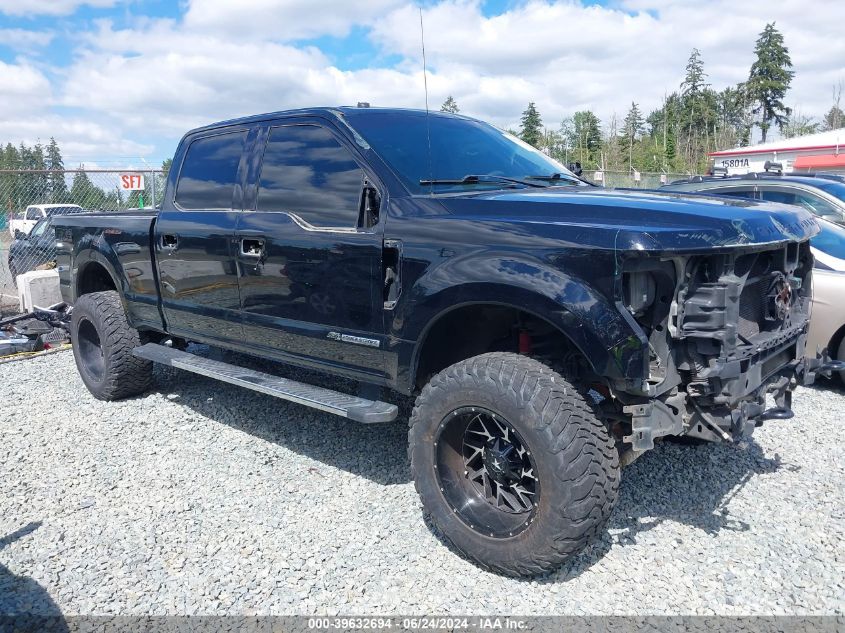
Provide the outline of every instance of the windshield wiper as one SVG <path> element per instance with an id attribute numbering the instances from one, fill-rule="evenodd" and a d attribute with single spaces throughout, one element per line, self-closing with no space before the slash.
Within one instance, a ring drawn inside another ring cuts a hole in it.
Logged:
<path id="1" fill-rule="evenodd" d="M 545 185 L 508 177 L 495 175 L 467 175 L 460 179 L 442 179 L 420 180 L 419 183 L 421 186 L 442 185 L 469 185 L 491 183 L 500 183 L 517 184 L 529 187 L 545 187 Z"/>
<path id="2" fill-rule="evenodd" d="M 575 183 L 576 184 L 585 183 L 592 186 L 596 186 L 594 184 L 584 179 L 573 175 L 558 173 L 547 175 L 530 175 L 525 177 L 526 179 L 535 180 L 540 180 L 548 182 L 557 182 L 562 180 Z"/>

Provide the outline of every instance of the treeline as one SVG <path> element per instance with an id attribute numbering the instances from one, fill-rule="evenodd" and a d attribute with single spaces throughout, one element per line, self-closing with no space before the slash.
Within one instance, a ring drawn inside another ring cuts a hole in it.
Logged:
<path id="1" fill-rule="evenodd" d="M 755 59 L 744 82 L 717 90 L 708 83 L 703 60 L 697 48 L 692 50 L 686 66 L 684 79 L 676 91 L 665 96 L 661 106 L 646 115 L 634 100 L 621 121 L 615 116 L 604 122 L 591 110 L 579 111 L 564 119 L 556 129 L 545 127 L 533 101 L 522 114 L 520 129 L 512 132 L 565 164 L 579 162 L 583 168 L 616 171 L 632 170 L 669 173 L 700 173 L 707 168 L 707 153 L 720 149 L 749 145 L 754 127 L 759 129 L 764 143 L 775 126 L 786 138 L 843 127 L 845 116 L 840 106 L 842 87 L 834 90 L 833 104 L 821 121 L 795 113 L 783 102 L 794 76 L 791 59 L 782 35 L 773 24 L 766 24 L 755 45 Z M 441 108 L 442 112 L 459 112 L 459 106 L 450 95 Z"/>
<path id="2" fill-rule="evenodd" d="M 115 174 L 88 174 L 81 167 L 75 172 L 68 185 L 68 173 L 61 173 L 66 169 L 59 144 L 52 137 L 46 146 L 39 142 L 30 147 L 23 143 L 16 146 L 8 143 L 0 149 L 0 200 L 4 211 L 10 212 L 19 211 L 32 204 L 77 204 L 85 208 L 97 210 L 130 208 L 138 207 L 141 202 L 148 204 L 152 201 L 154 189 L 161 196 L 171 160 L 166 160 L 162 166 L 165 174 L 156 174 L 154 183 L 147 173 L 144 191 L 124 192 L 119 188 Z M 92 182 L 92 175 L 98 177 L 99 183 Z"/>

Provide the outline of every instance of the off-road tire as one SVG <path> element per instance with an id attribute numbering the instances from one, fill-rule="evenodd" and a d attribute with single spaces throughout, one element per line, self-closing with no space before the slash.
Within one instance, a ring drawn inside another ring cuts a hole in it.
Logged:
<path id="1" fill-rule="evenodd" d="M 77 368 L 84 383 L 93 396 L 101 400 L 111 401 L 140 394 L 149 388 L 152 377 L 152 362 L 133 356 L 132 350 L 141 344 L 139 332 L 129 325 L 120 297 L 115 290 L 87 294 L 80 297 L 74 305 L 71 321 L 71 340 Z M 95 357 L 98 349 L 101 353 L 99 358 Z"/>
<path id="2" fill-rule="evenodd" d="M 604 529 L 617 499 L 620 474 L 618 452 L 606 427 L 571 383 L 537 360 L 511 353 L 487 353 L 452 365 L 434 376 L 419 394 L 410 419 L 409 448 L 412 475 L 426 515 L 454 548 L 486 569 L 512 576 L 530 576 L 550 571 L 579 552 Z M 471 527 L 449 504 L 441 491 L 437 467 L 436 439 L 446 417 L 464 407 L 481 407 L 505 418 L 522 439 L 533 457 L 539 476 L 540 491 L 533 520 L 517 535 L 492 538 Z"/>

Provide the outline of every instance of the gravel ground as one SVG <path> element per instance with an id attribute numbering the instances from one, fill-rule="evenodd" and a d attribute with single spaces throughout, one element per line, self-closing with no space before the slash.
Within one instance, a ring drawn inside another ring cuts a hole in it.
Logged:
<path id="1" fill-rule="evenodd" d="M 827 388 L 801 389 L 796 395 L 794 420 L 768 423 L 745 445 L 690 447 L 664 443 L 625 470 L 619 503 L 602 540 L 555 573 L 535 580 L 514 580 L 487 573 L 453 553 L 422 520 L 420 505 L 409 478 L 405 423 L 368 427 L 172 369 L 157 368 L 158 392 L 118 403 L 96 402 L 82 386 L 69 351 L 0 366 L 4 394 L 0 418 L 0 611 L 76 614 L 488 614 L 842 614 L 845 610 L 845 438 L 845 393 Z"/>

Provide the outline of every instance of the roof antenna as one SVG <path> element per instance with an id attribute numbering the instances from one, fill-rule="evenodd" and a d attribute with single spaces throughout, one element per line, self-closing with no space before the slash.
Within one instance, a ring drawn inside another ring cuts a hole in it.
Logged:
<path id="1" fill-rule="evenodd" d="M 426 124 L 428 151 L 428 159 L 430 195 L 433 195 L 433 185 L 434 177 L 433 172 L 431 143 L 429 113 L 429 108 L 427 84 L 427 70 L 424 38 L 423 15 L 421 6 L 419 6 L 421 41 L 423 68 L 424 87 L 425 97 Z"/>

